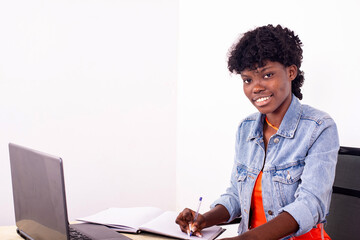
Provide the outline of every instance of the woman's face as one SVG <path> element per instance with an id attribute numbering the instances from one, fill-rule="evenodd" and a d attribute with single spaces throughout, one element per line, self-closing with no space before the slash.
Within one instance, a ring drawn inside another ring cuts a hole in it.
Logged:
<path id="1" fill-rule="evenodd" d="M 297 67 L 294 65 L 287 67 L 278 62 L 266 61 L 263 67 L 252 70 L 245 70 L 240 73 L 243 80 L 243 88 L 245 94 L 253 105 L 263 114 L 278 116 L 282 118 L 285 114 L 291 102 L 292 93 L 291 88 L 291 83 L 297 75 Z"/>

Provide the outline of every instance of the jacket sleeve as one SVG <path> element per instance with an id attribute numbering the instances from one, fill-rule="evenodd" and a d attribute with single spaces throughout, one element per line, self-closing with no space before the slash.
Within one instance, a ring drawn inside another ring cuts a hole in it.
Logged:
<path id="1" fill-rule="evenodd" d="M 320 121 L 312 134 L 309 144 L 309 149 L 305 160 L 305 164 L 303 172 L 301 176 L 301 182 L 295 193 L 295 201 L 285 206 L 278 211 L 280 212 L 285 211 L 292 215 L 299 225 L 299 230 L 293 235 L 297 236 L 301 235 L 309 231 L 319 223 L 325 222 L 325 218 L 329 211 L 333 183 L 335 176 L 335 171 L 339 146 L 338 134 L 335 122 L 330 117 L 326 117 Z"/>
<path id="2" fill-rule="evenodd" d="M 217 205 L 222 205 L 226 208 L 230 215 L 228 222 L 230 222 L 241 215 L 241 211 L 237 183 L 237 177 L 238 175 L 237 170 L 236 157 L 238 153 L 239 149 L 239 130 L 238 130 L 236 135 L 235 154 L 234 163 L 231 175 L 230 184 L 231 185 L 227 188 L 225 193 L 221 195 L 219 199 L 218 199 L 213 203 L 211 204 L 211 208 L 213 208 Z"/>

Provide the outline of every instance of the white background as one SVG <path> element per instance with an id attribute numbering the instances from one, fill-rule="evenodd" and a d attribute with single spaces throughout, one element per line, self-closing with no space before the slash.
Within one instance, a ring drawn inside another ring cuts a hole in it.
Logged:
<path id="1" fill-rule="evenodd" d="M 226 57 L 228 50 L 239 34 L 264 24 L 281 24 L 295 31 L 304 43 L 304 59 L 302 69 L 305 73 L 304 96 L 303 102 L 328 112 L 338 124 L 341 145 L 360 147 L 358 118 L 360 77 L 357 71 L 360 62 L 358 1 L 299 1 L 177 0 L 51 0 L 47 1 L 33 0 L 0 1 L 0 225 L 14 225 L 10 169 L 7 146 L 10 141 L 60 156 L 64 159 L 66 187 L 70 220 L 90 214 L 108 207 L 157 206 L 164 209 L 179 210 L 185 207 L 196 207 L 198 196 L 204 196 L 202 211 L 226 189 L 233 160 L 235 132 L 240 120 L 256 110 L 243 95 L 241 79 L 227 72 Z"/>
<path id="2" fill-rule="evenodd" d="M 12 142 L 62 157 L 64 161 L 65 179 L 70 220 L 91 214 L 109 207 L 155 206 L 167 209 L 175 209 L 176 111 L 177 46 L 178 1 L 153 1 L 79 0 L 63 1 L 18 0 L 14 1 L 1 1 L 0 10 L 0 156 L 0 224 L 14 224 L 10 170 L 7 143 Z"/>

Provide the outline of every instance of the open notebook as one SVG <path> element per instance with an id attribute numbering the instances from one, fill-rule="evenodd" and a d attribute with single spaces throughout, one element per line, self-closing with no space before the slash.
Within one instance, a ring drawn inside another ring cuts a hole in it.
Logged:
<path id="1" fill-rule="evenodd" d="M 77 219 L 77 220 L 87 222 L 101 224 L 114 228 L 116 231 L 137 233 L 144 231 L 162 235 L 182 239 L 198 239 L 200 238 L 194 236 L 190 237 L 185 233 L 183 233 L 175 222 L 178 213 L 170 211 L 162 211 L 161 209 L 153 207 L 139 207 L 135 208 L 110 208 L 93 215 L 86 217 Z M 208 240 L 214 239 L 226 230 L 218 226 L 214 226 L 202 230 L 203 237 L 200 239 Z"/>

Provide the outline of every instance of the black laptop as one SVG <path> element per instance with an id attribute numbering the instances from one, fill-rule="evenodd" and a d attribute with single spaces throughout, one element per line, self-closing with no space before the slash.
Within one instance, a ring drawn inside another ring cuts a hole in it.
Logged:
<path id="1" fill-rule="evenodd" d="M 14 144 L 10 143 L 9 147 L 13 192 L 15 216 L 18 235 L 26 239 L 35 240 L 71 240 L 75 239 L 112 240 L 128 240 L 131 239 L 107 227 L 100 225 L 84 223 L 76 224 L 69 224 L 68 219 L 66 201 L 62 159 L 57 157 Z"/>

